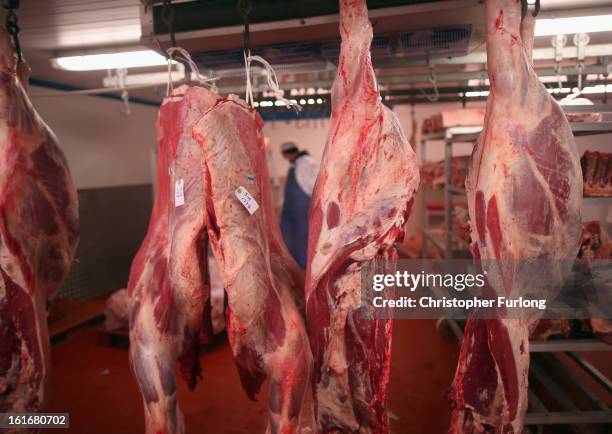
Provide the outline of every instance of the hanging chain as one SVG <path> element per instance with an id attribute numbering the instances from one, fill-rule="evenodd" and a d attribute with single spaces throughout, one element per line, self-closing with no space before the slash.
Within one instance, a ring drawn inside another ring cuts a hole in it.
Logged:
<path id="1" fill-rule="evenodd" d="M 439 99 L 439 92 L 437 84 L 437 78 L 435 72 L 435 65 L 431 60 L 428 52 L 427 58 L 427 62 L 429 69 L 430 74 L 429 81 L 433 88 L 434 94 L 430 95 L 422 89 L 418 90 L 426 97 L 428 101 L 432 102 L 437 102 Z"/>
<path id="2" fill-rule="evenodd" d="M 171 0 L 164 0 L 163 3 L 162 15 L 162 19 L 167 29 L 170 36 L 171 44 L 172 47 L 177 47 L 174 29 L 175 12 L 171 2 Z"/>
<path id="3" fill-rule="evenodd" d="M 12 37 L 17 55 L 20 62 L 22 61 L 22 55 L 19 37 L 20 28 L 19 28 L 17 16 L 14 10 L 19 8 L 19 0 L 3 0 L 3 7 L 8 10 L 7 17 L 6 15 L 5 25 L 8 33 Z"/>
<path id="4" fill-rule="evenodd" d="M 244 50 L 247 55 L 250 55 L 250 35 L 249 20 L 249 16 L 252 10 L 252 4 L 250 0 L 238 0 L 237 8 L 243 19 L 244 24 L 243 41 L 244 46 Z"/>

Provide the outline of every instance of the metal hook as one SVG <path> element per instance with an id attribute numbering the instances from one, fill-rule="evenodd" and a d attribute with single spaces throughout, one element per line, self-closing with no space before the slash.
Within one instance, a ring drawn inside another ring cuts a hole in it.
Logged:
<path id="1" fill-rule="evenodd" d="M 250 0 L 238 0 L 237 9 L 243 19 L 244 25 L 243 39 L 244 49 L 246 53 L 250 54 L 250 37 L 249 16 L 252 10 L 252 4 Z"/>
<path id="2" fill-rule="evenodd" d="M 540 0 L 535 0 L 534 10 L 532 14 L 532 15 L 534 18 L 537 17 L 540 11 Z"/>
<path id="3" fill-rule="evenodd" d="M 172 48 L 177 46 L 175 34 L 173 26 L 175 18 L 175 12 L 172 6 L 171 0 L 164 0 L 163 3 L 162 16 L 162 20 L 166 26 L 167 29 L 170 36 Z"/>
<path id="4" fill-rule="evenodd" d="M 521 0 L 521 20 L 523 20 L 527 14 L 528 8 L 529 5 L 528 0 Z M 534 5 L 534 9 L 531 15 L 535 18 L 539 14 L 540 10 L 540 0 L 534 0 L 536 1 L 532 4 Z"/>
<path id="5" fill-rule="evenodd" d="M 430 71 L 430 75 L 429 80 L 433 87 L 434 94 L 435 95 L 431 96 L 422 89 L 418 89 L 430 102 L 437 102 L 439 98 L 439 92 L 437 84 L 437 78 L 435 73 L 434 66 L 430 59 L 428 54 L 427 63 Z"/>
<path id="6" fill-rule="evenodd" d="M 22 61 L 22 55 L 19 37 L 20 28 L 18 24 L 17 14 L 16 16 L 15 10 L 19 8 L 20 2 L 19 0 L 2 0 L 2 7 L 8 10 L 5 22 L 6 29 L 9 34 L 12 37 L 19 63 Z"/>

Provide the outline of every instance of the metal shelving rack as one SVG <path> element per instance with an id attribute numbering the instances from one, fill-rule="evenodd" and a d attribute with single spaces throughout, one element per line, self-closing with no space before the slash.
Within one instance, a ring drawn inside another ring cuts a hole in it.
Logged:
<path id="1" fill-rule="evenodd" d="M 457 143 L 471 143 L 475 144 L 482 130 L 482 126 L 462 126 L 447 128 L 438 132 L 423 135 L 421 139 L 420 159 L 422 163 L 426 161 L 427 143 L 443 141 L 444 145 L 444 206 L 443 213 L 445 231 L 429 227 L 429 217 L 435 213 L 427 210 L 427 194 L 424 188 L 421 199 L 421 209 L 423 226 L 422 233 L 422 256 L 427 257 L 427 245 L 429 241 L 443 251 L 446 258 L 451 259 L 455 256 L 452 247 L 453 237 L 459 237 L 452 229 L 452 202 L 453 196 L 466 194 L 465 189 L 451 186 L 452 169 L 453 145 Z M 604 121 L 600 122 L 574 122 L 570 124 L 575 137 L 612 133 L 612 121 Z M 578 105 L 574 106 L 563 106 L 564 112 L 569 113 L 612 113 L 612 105 Z"/>
<path id="2" fill-rule="evenodd" d="M 612 345 L 593 339 L 561 339 L 546 341 L 530 341 L 531 360 L 529 373 L 546 392 L 548 396 L 552 396 L 562 410 L 548 408 L 535 388 L 530 386 L 529 395 L 530 409 L 525 418 L 525 426 L 556 425 L 612 424 L 612 409 L 604 402 L 569 369 L 569 365 L 559 358 L 559 354 L 565 354 L 575 366 L 603 388 L 608 394 L 612 394 L 612 381 L 578 354 L 584 352 L 612 352 Z M 427 206 L 427 196 L 424 191 L 422 195 L 423 231 L 423 258 L 427 253 L 427 241 L 431 242 L 443 250 L 446 258 L 453 259 L 452 237 L 457 235 L 452 231 L 452 200 L 454 195 L 465 195 L 465 189 L 451 186 L 453 146 L 456 143 L 476 143 L 482 126 L 452 127 L 436 133 L 423 135 L 421 142 L 421 162 L 425 161 L 427 143 L 433 141 L 443 141 L 445 146 L 444 185 L 444 217 L 445 237 L 440 231 L 428 227 L 429 223 Z M 575 137 L 612 133 L 612 121 L 600 122 L 574 122 L 570 124 Z M 578 106 L 563 106 L 565 113 L 612 113 L 612 105 Z M 460 343 L 463 337 L 462 325 L 448 318 L 447 324 Z M 585 197 L 585 199 L 601 200 L 612 199 L 608 197 Z M 571 397 L 578 398 L 583 405 L 580 409 Z"/>
<path id="3" fill-rule="evenodd" d="M 612 352 L 612 346 L 594 339 L 561 339 L 546 341 L 530 341 L 530 348 L 531 359 L 530 364 L 530 374 L 554 399 L 563 410 L 551 410 L 543 403 L 542 394 L 530 386 L 528 399 L 530 408 L 525 418 L 525 426 L 542 425 L 612 424 L 612 409 L 604 402 L 568 368 L 567 364 L 559 358 L 558 353 L 563 353 L 573 362 L 576 368 L 580 369 L 606 390 L 608 394 L 612 394 L 612 381 L 582 357 L 578 353 L 585 352 Z M 456 320 L 448 320 L 449 327 L 460 343 L 463 338 L 463 330 Z M 576 396 L 583 403 L 589 406 L 589 410 L 580 409 L 570 396 Z"/>
<path id="4" fill-rule="evenodd" d="M 429 227 L 429 217 L 431 213 L 427 208 L 427 195 L 424 188 L 421 197 L 421 207 L 423 227 L 422 232 L 422 256 L 427 257 L 427 243 L 431 242 L 437 247 L 444 251 L 445 258 L 452 259 L 454 255 L 452 246 L 453 238 L 460 236 L 452 230 L 452 198 L 456 195 L 465 195 L 465 189 L 451 186 L 452 174 L 453 145 L 457 143 L 475 143 L 477 140 L 482 130 L 482 126 L 461 126 L 459 127 L 450 127 L 439 132 L 423 135 L 421 139 L 421 144 L 420 155 L 422 164 L 425 160 L 427 144 L 433 141 L 444 141 L 444 208 L 443 212 L 445 232 Z"/>

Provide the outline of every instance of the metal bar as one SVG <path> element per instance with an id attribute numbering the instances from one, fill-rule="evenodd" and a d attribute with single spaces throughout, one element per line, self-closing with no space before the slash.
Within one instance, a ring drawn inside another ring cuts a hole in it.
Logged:
<path id="1" fill-rule="evenodd" d="M 604 411 L 593 411 L 591 412 L 552 412 L 540 413 L 542 412 L 527 413 L 525 417 L 525 425 L 536 425 L 575 424 L 606 424 L 612 422 L 612 414 Z"/>
<path id="2" fill-rule="evenodd" d="M 548 411 L 546 407 L 543 403 L 531 388 L 529 388 L 528 391 L 528 398 L 529 408 L 535 411 L 529 412 L 532 413 L 548 413 Z"/>
<path id="3" fill-rule="evenodd" d="M 460 343 L 462 342 L 463 338 L 464 335 L 463 330 L 459 325 L 457 321 L 451 318 L 447 319 L 448 324 L 451 330 Z"/>
<path id="4" fill-rule="evenodd" d="M 453 142 L 448 137 L 445 141 L 445 164 L 444 168 L 445 174 L 444 199 L 445 207 L 445 230 L 446 228 L 445 237 L 445 259 L 452 259 L 453 254 L 452 249 L 452 238 L 451 234 L 452 228 L 452 195 L 450 190 L 452 177 L 452 146 Z"/>
<path id="5" fill-rule="evenodd" d="M 600 201 L 608 200 L 612 199 L 612 196 L 583 196 L 583 200 Z"/>
<path id="6" fill-rule="evenodd" d="M 612 351 L 612 346 L 600 341 L 593 339 L 564 339 L 560 340 L 540 341 L 530 341 L 530 353 L 547 352 L 565 352 L 570 351 L 575 352 L 598 351 Z"/>
<path id="7" fill-rule="evenodd" d="M 387 86 L 420 83 L 429 84 L 429 75 L 421 74 L 405 74 L 398 76 L 381 77 L 377 80 L 381 86 Z M 438 83 L 467 81 L 474 79 L 482 79 L 488 77 L 486 69 L 481 71 L 466 71 L 443 73 L 436 73 Z M 291 83 L 291 88 L 327 88 L 331 87 L 334 77 L 324 80 L 318 80 L 297 82 Z M 584 74 L 605 74 L 605 67 L 601 65 L 590 65 L 585 67 Z M 233 69 L 225 71 L 215 71 L 221 77 L 244 76 L 244 69 Z M 242 85 L 229 85 L 220 87 L 223 93 L 238 93 L 244 90 Z M 539 76 L 553 76 L 557 73 L 551 68 L 543 68 L 535 70 Z M 394 94 L 401 95 L 420 96 L 419 90 L 404 89 L 406 90 L 393 92 Z M 295 73 L 295 69 L 283 71 L 283 65 L 274 65 L 278 76 Z M 464 92 L 467 87 L 454 87 L 447 89 L 440 87 L 439 89 L 441 93 L 447 92 Z M 397 68 L 402 66 L 401 62 L 399 63 L 395 62 L 388 65 L 383 64 L 375 66 L 382 68 L 389 67 Z M 322 71 L 331 71 L 328 64 Z"/>
<path id="8" fill-rule="evenodd" d="M 577 135 L 602 134 L 603 133 L 612 132 L 612 122 L 572 122 L 570 124 L 573 132 Z"/>
<path id="9" fill-rule="evenodd" d="M 466 190 L 467 189 L 458 187 L 450 186 L 449 189 L 452 194 L 459 195 L 466 195 Z"/>
<path id="10" fill-rule="evenodd" d="M 425 238 L 429 239 L 434 245 L 442 250 L 444 250 L 444 242 L 443 242 L 441 234 L 439 230 L 426 229 L 425 228 L 424 233 Z"/>
<path id="11" fill-rule="evenodd" d="M 422 223 L 422 258 L 427 258 L 427 246 L 426 231 L 429 225 L 429 219 L 427 215 L 427 195 L 425 189 L 421 189 L 421 203 L 422 211 L 421 209 Z M 423 138 L 421 138 L 421 145 L 419 158 L 421 166 L 426 160 L 426 140 Z"/>
<path id="12" fill-rule="evenodd" d="M 541 366 L 537 359 L 532 358 L 530 365 L 530 370 L 533 374 L 551 394 L 558 403 L 566 410 L 574 412 L 579 411 L 572 401 L 565 393 L 561 387 L 550 377 L 546 369 Z"/>
<path id="13" fill-rule="evenodd" d="M 435 59 L 435 65 L 454 65 L 477 64 L 486 64 L 487 60 L 486 52 L 482 51 L 472 53 L 462 56 Z M 612 51 L 612 44 L 596 44 L 592 45 L 588 45 L 585 50 L 585 57 L 599 57 L 609 55 Z M 555 52 L 553 47 L 548 48 L 534 48 L 533 53 L 533 61 L 544 60 L 555 60 Z M 577 58 L 577 51 L 575 46 L 567 46 L 562 49 L 563 59 L 565 60 Z M 409 61 L 402 62 L 402 66 L 426 66 L 426 61 L 422 60 Z"/>
<path id="14" fill-rule="evenodd" d="M 574 361 L 574 362 L 580 366 L 597 382 L 605 389 L 606 389 L 607 393 L 612 393 L 612 382 L 606 376 L 587 361 L 573 352 L 569 351 L 565 353 Z"/>
<path id="15" fill-rule="evenodd" d="M 473 143 L 477 141 L 479 136 L 480 136 L 480 133 L 474 133 L 472 134 L 462 134 L 457 136 L 453 136 L 452 141 L 454 143 Z"/>
<path id="16" fill-rule="evenodd" d="M 445 72 L 436 73 L 437 83 L 447 82 L 458 82 L 479 79 L 488 79 L 486 68 L 479 71 L 467 71 Z M 423 74 L 409 74 L 404 75 L 387 77 L 380 77 L 379 81 L 380 85 L 400 84 L 425 83 L 429 83 L 429 75 Z M 376 67 L 381 69 L 390 68 L 396 68 L 404 66 L 415 66 L 413 65 L 405 65 L 406 62 L 401 60 L 393 60 L 393 62 L 386 62 L 380 61 L 376 62 Z M 602 65 L 587 65 L 584 70 L 584 74 L 606 74 L 606 68 Z M 552 68 L 536 68 L 536 73 L 540 76 L 556 76 L 557 72 Z M 487 89 L 488 85 L 481 89 L 483 90 Z"/>
<path id="17" fill-rule="evenodd" d="M 612 104 L 596 104 L 594 105 L 567 105 L 561 107 L 567 113 L 612 113 Z"/>

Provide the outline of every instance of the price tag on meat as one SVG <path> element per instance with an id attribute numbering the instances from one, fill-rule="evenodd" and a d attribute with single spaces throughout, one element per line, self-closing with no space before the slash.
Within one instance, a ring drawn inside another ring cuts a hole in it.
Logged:
<path id="1" fill-rule="evenodd" d="M 252 216 L 255 213 L 259 207 L 258 203 L 256 201 L 248 191 L 244 187 L 240 186 L 235 190 L 235 194 L 238 199 Z"/>
<path id="2" fill-rule="evenodd" d="M 184 205 L 185 201 L 184 194 L 184 181 L 181 177 L 181 179 L 178 179 L 175 183 L 175 207 L 179 207 L 183 205 Z"/>

